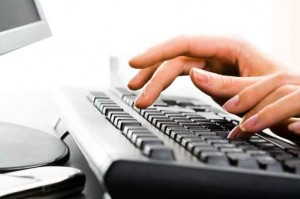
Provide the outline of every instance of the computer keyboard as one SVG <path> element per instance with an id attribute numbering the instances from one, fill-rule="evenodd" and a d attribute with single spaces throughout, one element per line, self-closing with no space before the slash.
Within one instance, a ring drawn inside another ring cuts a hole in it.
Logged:
<path id="1" fill-rule="evenodd" d="M 269 141 L 260 134 L 253 135 L 249 140 L 235 140 L 229 141 L 226 138 L 229 133 L 239 122 L 228 118 L 224 112 L 209 105 L 198 102 L 192 102 L 192 99 L 182 99 L 162 97 L 150 107 L 145 109 L 139 109 L 134 106 L 134 101 L 137 96 L 137 94 L 122 88 L 118 88 L 119 96 L 127 105 L 131 107 L 149 122 L 163 133 L 176 142 L 187 151 L 195 156 L 200 162 L 211 165 L 223 167 L 238 167 L 257 170 L 264 170 L 276 172 L 286 172 L 300 174 L 300 149 L 293 148 L 289 149 Z M 103 92 L 90 92 L 89 99 L 93 102 L 95 106 L 115 127 L 121 131 L 123 135 L 147 157 L 167 161 L 177 161 L 172 148 L 165 146 L 163 142 L 136 119 L 126 112 Z"/>
<path id="2" fill-rule="evenodd" d="M 61 119 L 85 156 L 91 168 L 113 199 L 120 198 L 241 198 L 300 198 L 300 148 L 297 142 L 286 142 L 269 135 L 263 132 L 257 133 L 247 140 L 242 139 L 229 141 L 226 137 L 239 121 L 210 102 L 189 97 L 161 95 L 152 106 L 145 109 L 139 109 L 134 106 L 134 102 L 139 93 L 122 88 L 117 88 L 103 92 L 96 91 L 92 92 L 86 89 L 68 88 L 57 95 Z"/>

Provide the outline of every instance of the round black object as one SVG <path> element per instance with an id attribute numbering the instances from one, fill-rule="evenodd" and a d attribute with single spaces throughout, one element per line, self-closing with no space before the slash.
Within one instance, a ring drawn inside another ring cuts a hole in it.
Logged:
<path id="1" fill-rule="evenodd" d="M 69 149 L 66 144 L 59 139 L 49 134 L 33 129 L 14 124 L 4 123 L 0 123 L 0 173 L 10 172 L 13 171 L 30 168 L 53 165 L 63 165 L 68 161 L 69 157 Z"/>

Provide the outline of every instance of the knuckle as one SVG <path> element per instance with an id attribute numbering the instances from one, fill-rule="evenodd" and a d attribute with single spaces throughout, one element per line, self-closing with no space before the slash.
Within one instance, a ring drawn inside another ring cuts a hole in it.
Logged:
<path id="1" fill-rule="evenodd" d="M 296 96 L 300 97 L 300 88 L 298 86 L 297 89 L 295 92 L 296 92 Z"/>
<path id="2" fill-rule="evenodd" d="M 286 84 L 290 78 L 291 76 L 291 74 L 287 72 L 280 72 L 276 74 L 275 77 L 276 81 L 280 83 L 281 84 Z"/>
<path id="3" fill-rule="evenodd" d="M 275 90 L 275 94 L 277 97 L 281 97 L 293 92 L 297 91 L 298 89 L 298 87 L 294 85 L 288 84 L 286 85 L 281 86 Z"/>
<path id="4" fill-rule="evenodd" d="M 232 78 L 225 76 L 221 76 L 220 87 L 222 89 L 226 89 L 230 88 L 233 84 Z"/>

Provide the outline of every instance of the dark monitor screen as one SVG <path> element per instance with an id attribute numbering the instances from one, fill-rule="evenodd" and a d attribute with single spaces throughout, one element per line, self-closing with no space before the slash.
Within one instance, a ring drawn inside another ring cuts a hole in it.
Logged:
<path id="1" fill-rule="evenodd" d="M 37 8 L 36 8 L 34 0 L 0 0 L 0 32 L 10 29 L 36 22 L 41 20 Z"/>

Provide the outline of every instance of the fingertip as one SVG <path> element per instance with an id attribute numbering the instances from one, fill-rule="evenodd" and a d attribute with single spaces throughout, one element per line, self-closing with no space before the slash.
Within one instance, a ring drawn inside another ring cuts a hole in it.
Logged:
<path id="1" fill-rule="evenodd" d="M 134 103 L 134 106 L 140 109 L 144 109 L 150 106 L 151 104 L 148 100 L 144 99 L 144 95 L 143 93 L 139 95 L 136 99 Z"/>
<path id="2" fill-rule="evenodd" d="M 238 104 L 240 100 L 239 95 L 237 95 L 227 101 L 225 104 L 223 104 L 222 108 L 227 111 L 230 112 L 234 112 L 234 111 L 238 105 Z"/>
<path id="3" fill-rule="evenodd" d="M 288 130 L 293 132 L 297 134 L 300 134 L 300 122 L 293 122 L 295 123 L 290 123 L 292 124 L 288 125 Z"/>
<path id="4" fill-rule="evenodd" d="M 134 57 L 128 61 L 128 64 L 133 68 L 138 68 L 137 56 L 135 57 Z"/>

